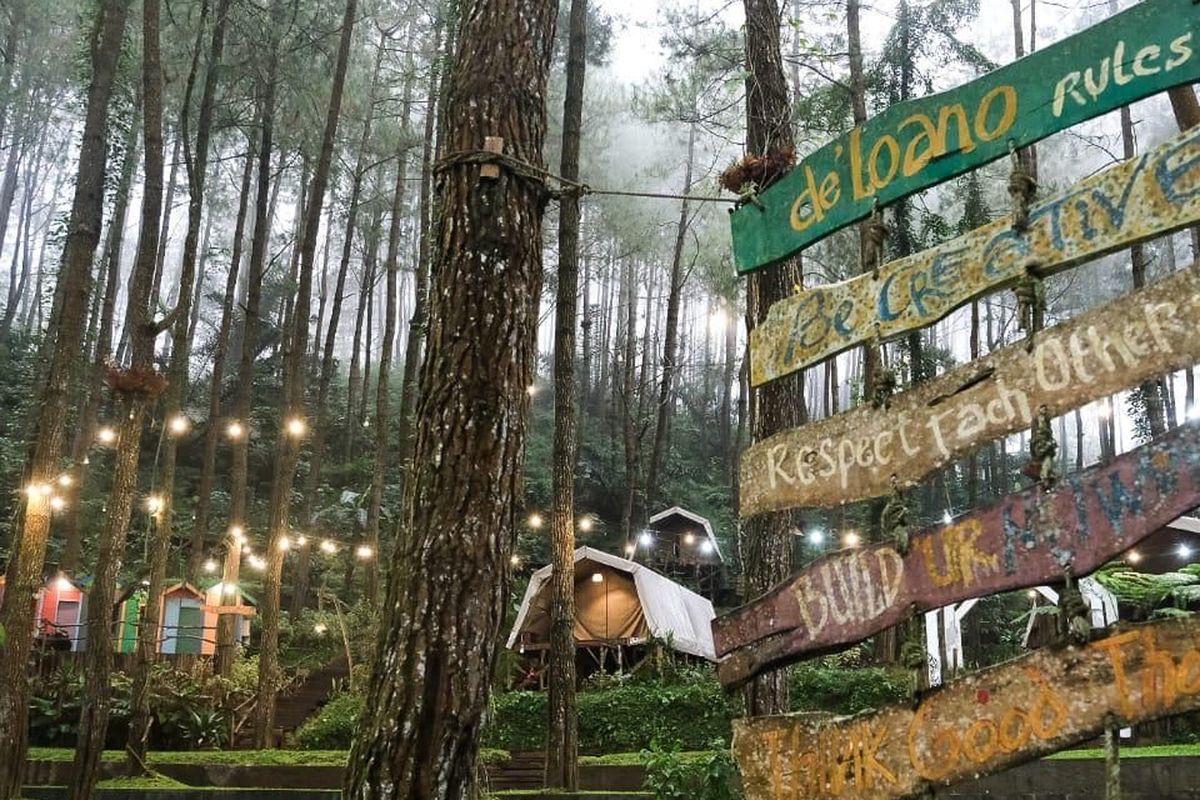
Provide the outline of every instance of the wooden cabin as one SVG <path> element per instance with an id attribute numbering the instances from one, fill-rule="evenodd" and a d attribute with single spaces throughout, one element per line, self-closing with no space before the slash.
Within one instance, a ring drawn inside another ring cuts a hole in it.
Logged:
<path id="1" fill-rule="evenodd" d="M 236 641 L 244 646 L 250 642 L 251 619 L 256 613 L 256 601 L 236 586 L 232 592 L 220 581 L 204 590 L 204 623 L 205 635 L 200 644 L 200 653 L 204 655 L 214 655 L 216 648 L 216 631 L 219 617 L 223 609 L 232 607 L 239 614 Z"/>
<path id="2" fill-rule="evenodd" d="M 35 616 L 36 635 L 42 646 L 51 649 L 82 651 L 86 646 L 87 593 L 82 583 L 73 580 L 64 573 L 59 572 L 46 579 L 37 594 Z M 4 598 L 5 578 L 0 575 L 0 599 Z"/>
<path id="3" fill-rule="evenodd" d="M 707 518 L 679 506 L 674 506 L 650 516 L 646 530 L 639 537 L 632 557 L 637 561 L 646 564 L 672 579 L 688 585 L 700 594 L 719 605 L 726 605 L 733 601 L 728 595 L 728 576 L 723 555 L 711 524 Z"/>

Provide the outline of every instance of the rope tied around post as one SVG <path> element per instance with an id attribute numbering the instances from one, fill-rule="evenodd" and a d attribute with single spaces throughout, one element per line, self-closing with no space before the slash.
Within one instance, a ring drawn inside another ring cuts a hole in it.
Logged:
<path id="1" fill-rule="evenodd" d="M 909 509 L 896 477 L 892 475 L 891 482 L 891 493 L 881 513 L 880 524 L 883 536 L 893 538 L 896 550 L 902 555 L 907 554 L 909 546 Z"/>
<path id="2" fill-rule="evenodd" d="M 1060 639 L 1065 643 L 1072 643 L 1078 645 L 1086 644 L 1090 639 L 1092 629 L 1090 614 L 1090 607 L 1083 595 L 1069 567 L 1064 570 L 1064 587 L 1059 599 Z"/>
<path id="3" fill-rule="evenodd" d="M 1009 147 L 1012 166 L 1008 182 L 1008 191 L 1012 205 L 1012 226 L 1015 231 L 1023 232 L 1028 228 L 1029 214 L 1029 207 L 1036 194 L 1037 188 L 1037 181 L 1024 167 L 1021 162 L 1020 155 L 1011 141 Z"/>
<path id="4" fill-rule="evenodd" d="M 883 220 L 879 208 L 877 197 L 866 225 L 866 242 L 868 249 L 866 256 L 866 265 L 870 266 L 873 278 L 877 280 L 884 256 L 884 244 L 890 233 L 890 228 Z"/>
<path id="5" fill-rule="evenodd" d="M 1031 353 L 1033 346 L 1033 335 L 1043 327 L 1046 307 L 1046 292 L 1044 282 L 1037 271 L 1040 265 L 1037 261 L 1030 261 L 1025 268 L 1014 289 L 1017 303 L 1018 321 L 1019 329 L 1026 333 L 1025 343 L 1027 351 Z"/>
<path id="6" fill-rule="evenodd" d="M 1055 462 L 1058 452 L 1058 446 L 1053 433 L 1051 415 L 1046 405 L 1040 405 L 1034 425 L 1031 432 L 1030 445 L 1030 453 L 1037 480 L 1046 491 L 1052 489 L 1057 479 Z"/>
<path id="7" fill-rule="evenodd" d="M 566 196 L 584 197 L 594 195 L 671 200 L 687 200 L 691 202 L 707 202 L 726 203 L 736 205 L 738 201 L 729 198 L 690 194 L 684 195 L 668 193 L 631 190 L 597 189 L 584 182 L 574 181 L 515 157 L 499 152 L 484 149 L 461 151 L 449 154 L 436 161 L 432 169 L 434 175 L 439 175 L 453 168 L 465 166 L 492 166 L 490 177 L 498 177 L 497 170 L 502 169 L 514 177 L 529 184 L 541 195 L 547 199 L 558 200 Z"/>

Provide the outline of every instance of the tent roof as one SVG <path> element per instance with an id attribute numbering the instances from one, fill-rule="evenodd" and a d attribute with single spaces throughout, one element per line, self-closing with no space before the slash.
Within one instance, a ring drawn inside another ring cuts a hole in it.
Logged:
<path id="1" fill-rule="evenodd" d="M 655 523 L 673 516 L 682 517 L 702 527 L 708 540 L 712 543 L 714 550 L 719 558 L 724 562 L 724 557 L 721 551 L 711 524 L 708 519 L 677 505 L 652 515 L 648 520 L 648 524 L 652 526 Z"/>
<path id="2" fill-rule="evenodd" d="M 574 557 L 577 573 L 580 562 L 590 561 L 628 574 L 632 576 L 648 627 L 653 636 L 671 641 L 676 650 L 715 662 L 716 656 L 711 634 L 711 622 L 715 615 L 712 602 L 645 566 L 626 559 L 584 546 L 575 550 Z M 551 577 L 552 565 L 546 565 L 533 573 L 507 644 L 512 650 L 525 626 L 536 598 Z"/>

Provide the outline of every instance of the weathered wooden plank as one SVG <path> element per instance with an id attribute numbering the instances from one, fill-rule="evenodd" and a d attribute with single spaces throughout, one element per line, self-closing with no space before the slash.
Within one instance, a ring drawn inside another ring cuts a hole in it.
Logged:
<path id="1" fill-rule="evenodd" d="M 925 696 L 915 709 L 907 705 L 821 722 L 791 715 L 734 721 L 733 752 L 741 769 L 746 800 L 816 800 L 842 797 L 871 800 L 915 797 L 927 787 L 950 785 L 1011 767 L 1090 739 L 1102 731 L 1109 714 L 1122 724 L 1134 724 L 1200 708 L 1200 617 L 1135 626 L 1083 647 L 1039 651 L 956 681 Z"/>
<path id="2" fill-rule="evenodd" d="M 900 554 L 890 542 L 829 553 L 754 601 L 713 621 L 716 654 L 728 656 L 717 667 L 723 684 L 736 685 L 766 669 L 862 640 L 915 614 L 972 598 L 1061 579 L 1066 568 L 1081 577 L 1200 504 L 1200 423 L 1191 422 L 1109 462 L 1064 476 L 1050 492 L 1038 485 L 948 523 L 932 526 L 912 535 L 907 552 Z"/>
<path id="3" fill-rule="evenodd" d="M 735 261 L 742 274 L 784 258 L 836 230 L 868 215 L 875 204 L 887 204 L 1008 154 L 1010 146 L 1022 147 L 1071 126 L 1173 86 L 1200 80 L 1200 59 L 1193 55 L 1200 23 L 1200 10 L 1192 0 L 1147 0 L 1093 27 L 948 92 L 899 103 L 814 152 L 761 196 L 763 207 L 748 203 L 731 216 Z"/>
<path id="4" fill-rule="evenodd" d="M 877 276 L 867 273 L 840 283 L 811 287 L 771 306 L 767 319 L 750 333 L 752 385 L 760 385 L 878 336 L 883 339 L 932 324 L 973 299 L 1015 283 L 1036 262 L 1039 274 L 1050 275 L 1085 261 L 1200 221 L 1200 129 L 1192 129 L 1137 157 L 1088 178 L 1031 209 L 1029 227 L 1023 234 L 1014 230 L 1006 217 L 925 251 L 884 265 Z"/>
<path id="5" fill-rule="evenodd" d="M 1200 264 L 1035 335 L 1031 351 L 1024 342 L 1015 343 L 892 398 L 886 409 L 864 404 L 848 412 L 776 434 L 746 449 L 740 462 L 740 513 L 745 516 L 792 507 L 813 507 L 844 503 L 889 493 L 893 476 L 901 486 L 911 485 L 940 467 L 970 453 L 976 446 L 1029 427 L 1041 405 L 1056 416 L 1151 378 L 1200 363 Z"/>

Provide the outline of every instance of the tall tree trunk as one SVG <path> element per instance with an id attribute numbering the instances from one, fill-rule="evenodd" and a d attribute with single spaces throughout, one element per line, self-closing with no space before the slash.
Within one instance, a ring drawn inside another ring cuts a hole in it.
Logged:
<path id="1" fill-rule="evenodd" d="M 215 481 L 217 445 L 221 433 L 222 391 L 234 309 L 234 301 L 242 257 L 246 220 L 256 154 L 252 135 L 248 140 L 244 166 L 241 179 L 230 263 L 227 274 L 221 315 L 214 347 L 209 393 L 209 403 L 200 477 L 196 494 L 196 511 L 190 543 L 187 577 L 194 583 L 198 582 L 201 562 L 208 544 L 211 497 Z"/>
<path id="2" fill-rule="evenodd" d="M 113 656 L 112 610 L 137 486 L 140 445 L 146 411 L 162 388 L 154 381 L 162 379 L 154 370 L 155 336 L 167 325 L 156 326 L 150 309 L 150 292 L 159 240 L 159 222 L 162 209 L 163 177 L 162 115 L 163 85 L 159 38 L 160 0 L 144 0 L 142 13 L 144 174 L 141 224 L 132 291 L 127 303 L 126 328 L 130 333 L 130 369 L 114 372 L 113 386 L 122 411 L 106 517 L 98 540 L 98 554 L 89 595 L 84 691 L 70 785 L 72 800 L 90 800 L 98 781 L 111 707 Z M 162 508 L 150 506 L 151 517 Z M 143 616 L 140 628 L 148 621 Z"/>
<path id="3" fill-rule="evenodd" d="M 689 221 L 689 201 L 687 197 L 691 189 L 697 130 L 697 123 L 693 120 L 689 126 L 686 163 L 683 192 L 673 251 L 665 326 L 662 362 L 662 374 L 660 380 L 655 430 L 647 476 L 646 499 L 651 508 L 658 501 L 660 473 L 668 446 L 668 432 L 672 407 L 672 397 L 679 355 L 678 329 L 683 287 L 685 280 L 683 269 L 683 253 Z"/>
<path id="4" fill-rule="evenodd" d="M 100 306 L 94 354 L 88 372 L 77 432 L 72 447 L 72 482 L 66 493 L 65 541 L 61 567 L 65 573 L 74 575 L 79 566 L 82 546 L 82 536 L 80 528 L 81 502 L 89 471 L 87 453 L 92 445 L 98 421 L 107 362 L 111 357 L 113 328 L 122 250 L 131 187 L 137 161 L 140 121 L 140 91 L 136 100 L 138 110 L 131 123 L 124 142 L 124 153 L 114 201 L 113 217 L 109 225 L 102 271 L 104 275 L 103 299 Z"/>
<path id="5" fill-rule="evenodd" d="M 367 329 L 367 313 L 373 292 L 383 209 L 375 201 L 370 224 L 366 234 L 364 258 L 360 275 L 359 293 L 348 378 L 347 405 L 347 425 L 344 458 L 348 460 L 353 455 L 359 417 L 360 393 L 365 394 L 362 365 L 365 360 L 369 360 L 369 353 L 364 353 L 363 343 L 364 333 L 369 340 Z"/>
<path id="6" fill-rule="evenodd" d="M 106 166 L 109 102 L 130 0 L 101 0 L 96 8 L 89 44 L 91 70 L 76 185 L 56 292 L 62 298 L 53 309 L 47 337 L 45 377 L 38 388 L 33 437 L 23 477 L 35 491 L 27 493 L 7 565 L 6 590 L 0 608 L 0 625 L 8 634 L 4 658 L 0 660 L 0 800 L 11 800 L 20 794 L 25 763 L 29 689 L 26 672 L 33 639 L 35 599 L 40 584 L 51 520 L 50 498 L 39 489 L 56 479 L 64 446 L 67 394 L 81 351 L 92 261 L 100 237 Z"/>
<path id="7" fill-rule="evenodd" d="M 259 122 L 258 168 L 254 227 L 248 271 L 234 412 L 230 425 L 240 426 L 240 435 L 232 435 L 231 501 L 222 576 L 222 605 L 235 606 L 241 602 L 240 585 L 241 535 L 247 528 L 249 439 L 253 434 L 251 420 L 254 362 L 259 338 L 262 287 L 266 253 L 271 228 L 270 213 L 272 190 L 271 158 L 273 142 L 280 42 L 279 38 L 286 11 L 285 0 L 272 0 L 266 68 L 258 88 L 261 94 L 256 112 Z M 231 673 L 237 656 L 237 629 L 241 616 L 222 613 L 218 618 L 215 660 L 218 674 L 228 677 Z"/>
<path id="8" fill-rule="evenodd" d="M 559 255 L 555 307 L 554 372 L 554 426 L 552 478 L 553 503 L 550 522 L 551 570 L 551 604 L 548 715 L 549 723 L 544 779 L 545 786 L 574 791 L 578 788 L 578 734 L 575 656 L 575 513 L 574 490 L 578 444 L 575 370 L 580 221 L 580 196 L 570 192 L 560 199 L 558 238 Z M 568 181 L 578 182 L 587 48 L 587 0 L 572 0 L 570 8 L 569 36 L 560 174 Z"/>
<path id="9" fill-rule="evenodd" d="M 344 794 L 350 800 L 456 800 L 472 796 L 481 727 L 508 596 L 508 572 L 522 490 L 523 448 L 530 397 L 525 390 L 533 377 L 541 278 L 541 219 L 546 197 L 538 187 L 501 167 L 499 178 L 480 177 L 480 165 L 452 164 L 440 177 L 442 201 L 435 260 L 428 348 L 421 373 L 414 468 L 406 493 L 407 532 L 396 549 L 372 683 L 352 750 Z M 545 94 L 558 4 L 547 0 L 465 0 L 442 137 L 450 154 L 481 149 L 484 135 L 502 136 L 506 153 L 529 164 L 541 165 L 545 124 Z"/>
<path id="10" fill-rule="evenodd" d="M 744 0 L 746 27 L 747 79 L 747 149 L 752 153 L 765 155 L 793 147 L 789 95 L 780 52 L 780 13 L 776 0 Z M 781 512 L 751 518 L 745 522 L 743 536 L 746 575 L 750 594 L 760 594 L 788 575 L 792 530 L 800 526 L 798 512 Z M 751 394 L 751 439 L 758 442 L 777 432 L 806 422 L 803 376 L 801 372 L 763 386 Z M 791 295 L 796 285 L 802 285 L 802 267 L 798 256 L 750 276 L 747 286 L 747 329 L 752 329 L 765 319 L 770 305 Z M 788 690 L 785 670 L 756 679 L 746 690 L 747 714 L 754 716 L 788 711 Z"/>
<path id="11" fill-rule="evenodd" d="M 385 47 L 382 39 L 378 48 L 368 96 L 369 100 L 358 145 L 356 162 L 352 172 L 345 229 L 328 324 L 323 343 L 314 414 L 315 423 L 311 443 L 311 454 L 308 472 L 305 478 L 302 504 L 299 519 L 305 529 L 311 527 L 314 505 L 317 499 L 326 448 L 326 431 L 329 426 L 329 394 L 335 373 L 335 350 L 350 263 L 353 255 L 354 235 L 357 225 L 363 186 L 367 170 L 366 159 L 373 125 L 375 102 Z M 293 613 L 299 613 L 308 597 L 311 551 L 306 546 L 301 549 L 292 606 Z"/>
<path id="12" fill-rule="evenodd" d="M 731 481 L 735 479 L 735 469 L 737 458 L 737 450 L 739 443 L 734 440 L 733 429 L 733 396 L 737 371 L 737 326 L 734 319 L 730 314 L 725 319 L 723 362 L 723 372 L 718 425 L 719 423 L 721 456 L 724 464 L 725 472 Z M 720 308 L 725 309 L 724 299 Z"/>
<path id="13" fill-rule="evenodd" d="M 432 213 L 434 141 L 436 137 L 436 123 L 440 106 L 442 72 L 439 68 L 443 19 L 439 17 L 435 22 L 431 52 L 431 67 L 425 106 L 420 193 L 418 201 L 418 217 L 419 233 L 417 261 L 414 278 L 414 302 L 405 349 L 400 402 L 398 412 L 398 462 L 401 466 L 402 497 L 407 496 L 407 482 L 412 470 L 411 459 L 414 442 L 413 408 L 418 387 L 418 372 L 422 348 L 427 332 L 431 242 L 435 232 Z M 402 539 L 407 528 L 402 528 L 400 534 Z"/>
<path id="14" fill-rule="evenodd" d="M 622 532 L 625 551 L 623 555 L 630 558 L 635 547 L 634 521 L 640 454 L 639 441 L 636 428 L 638 417 L 638 405 L 635 394 L 637 294 L 636 289 L 637 284 L 636 263 L 632 257 L 623 262 L 623 307 L 625 316 L 622 361 L 620 369 L 621 380 L 619 393 L 624 464 L 625 492 L 622 514 Z"/>
<path id="15" fill-rule="evenodd" d="M 867 121 L 866 100 L 866 84 L 861 41 L 860 12 L 861 0 L 846 0 L 850 83 L 850 97 L 854 126 L 862 126 Z M 863 369 L 863 398 L 869 396 L 883 369 L 881 348 L 875 344 L 867 344 L 862 347 Z M 860 259 L 863 273 L 869 269 L 868 258 L 873 249 L 869 236 L 870 222 L 865 221 L 859 225 Z"/>
<path id="16" fill-rule="evenodd" d="M 375 449 L 367 518 L 366 540 L 375 556 L 366 562 L 365 595 L 372 607 L 377 607 L 380 600 L 378 591 L 379 561 L 385 551 L 380 545 L 380 532 L 383 488 L 386 469 L 390 462 L 389 436 L 390 432 L 390 371 L 397 321 L 399 253 L 407 178 L 410 145 L 406 142 L 398 149 L 396 178 L 393 190 L 385 266 L 386 277 L 383 330 L 376 390 L 375 417 Z M 402 94 L 401 134 L 407 139 L 411 116 L 414 76 L 412 55 L 408 59 Z M 411 55 L 414 35 L 410 27 L 405 48 Z"/>
<path id="17" fill-rule="evenodd" d="M 176 187 L 178 182 L 178 171 L 182 160 L 181 154 L 184 135 L 183 131 L 177 131 L 173 143 L 169 177 L 166 186 L 166 199 L 163 205 L 163 212 L 159 245 L 155 264 L 154 281 L 151 292 L 152 312 L 161 302 L 162 282 L 164 278 L 166 255 L 170 242 L 170 232 L 171 218 L 174 208 Z"/>
<path id="18" fill-rule="evenodd" d="M 128 768 L 133 775 L 143 771 L 151 723 L 150 692 L 151 668 L 156 659 L 162 593 L 165 587 L 173 526 L 174 490 L 178 441 L 189 429 L 182 412 L 191 352 L 191 306 L 199 301 L 193 294 L 202 223 L 216 85 L 223 52 L 227 21 L 232 0 L 219 0 L 208 52 L 197 122 L 195 152 L 188 141 L 191 99 L 194 89 L 202 46 L 201 34 L 207 27 L 207 3 L 202 4 L 193 62 L 185 90 L 179 137 L 183 144 L 189 194 L 188 220 L 176 304 L 169 317 L 173 317 L 171 358 L 168 367 L 164 422 L 165 439 L 162 443 L 158 489 L 160 508 L 151 518 L 149 582 L 142 623 L 139 627 L 131 697 L 131 716 L 126 745 Z M 189 553 L 189 574 L 198 573 L 203 547 Z"/>
<path id="19" fill-rule="evenodd" d="M 259 669 L 254 724 L 255 741 L 260 748 L 274 746 L 274 712 L 279 675 L 278 650 L 281 581 L 293 485 L 302 439 L 291 426 L 294 421 L 308 419 L 305 410 L 305 362 L 308 344 L 313 269 L 324 198 L 328 185 L 358 0 L 346 0 L 334 76 L 320 152 L 307 205 L 293 330 L 283 332 L 286 343 L 283 374 L 283 401 L 274 461 L 275 466 L 268 512 L 269 539 L 265 555 L 266 565 L 261 603 L 262 626 L 259 657 Z"/>
<path id="20" fill-rule="evenodd" d="M 1163 384 L 1159 381 L 1145 381 L 1136 389 L 1141 396 L 1151 437 L 1158 437 L 1166 431 L 1166 418 L 1163 395 Z M 1129 249 L 1130 256 L 1132 285 L 1135 290 L 1145 287 L 1148 262 L 1144 245 L 1138 244 Z M 1124 105 L 1120 111 L 1123 152 L 1125 160 L 1136 158 L 1137 150 L 1130 108 Z M 1110 0 L 1110 8 L 1115 14 L 1115 0 Z"/>

